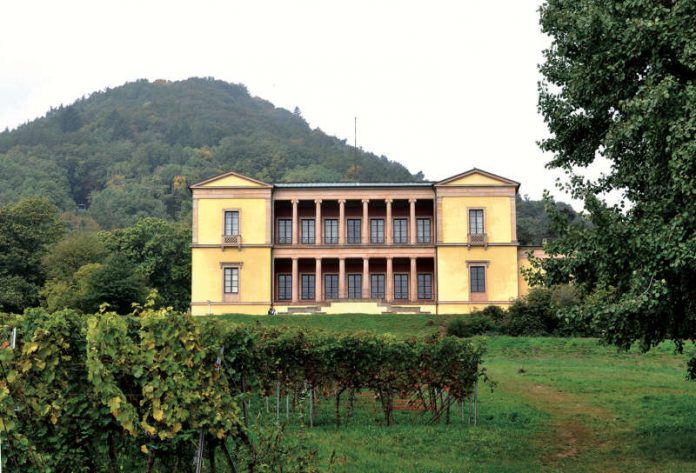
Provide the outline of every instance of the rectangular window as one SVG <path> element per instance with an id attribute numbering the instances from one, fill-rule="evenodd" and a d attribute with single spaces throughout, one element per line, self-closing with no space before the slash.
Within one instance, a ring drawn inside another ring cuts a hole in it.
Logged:
<path id="1" fill-rule="evenodd" d="M 361 219 L 347 219 L 347 244 L 361 244 Z"/>
<path id="2" fill-rule="evenodd" d="M 432 299 L 433 297 L 432 284 L 433 280 L 432 279 L 433 275 L 429 273 L 419 273 L 417 276 L 417 285 L 418 299 Z"/>
<path id="3" fill-rule="evenodd" d="M 370 233 L 371 239 L 371 244 L 383 244 L 385 240 L 384 233 L 384 219 L 371 219 L 370 223 L 371 229 Z"/>
<path id="4" fill-rule="evenodd" d="M 485 281 L 485 266 L 470 266 L 470 289 L 472 293 L 482 293 L 486 292 Z"/>
<path id="5" fill-rule="evenodd" d="M 417 234 L 417 243 L 431 243 L 431 220 L 428 218 L 420 218 L 416 220 Z"/>
<path id="6" fill-rule="evenodd" d="M 229 235 L 234 236 L 239 235 L 239 211 L 224 211 L 224 235 Z"/>
<path id="7" fill-rule="evenodd" d="M 348 290 L 348 299 L 358 299 L 362 298 L 362 274 L 347 274 Z"/>
<path id="8" fill-rule="evenodd" d="M 371 298 L 376 299 L 383 299 L 385 296 L 385 274 L 370 274 L 371 290 Z"/>
<path id="9" fill-rule="evenodd" d="M 394 274 L 394 299 L 409 299 L 409 287 L 408 274 Z"/>
<path id="10" fill-rule="evenodd" d="M 292 219 L 279 219 L 277 222 L 277 231 L 276 242 L 279 244 L 292 244 Z"/>
<path id="11" fill-rule="evenodd" d="M 315 244 L 315 219 L 301 219 L 301 244 Z"/>
<path id="12" fill-rule="evenodd" d="M 301 274 L 301 300 L 314 300 L 315 298 L 316 279 L 315 274 Z"/>
<path id="13" fill-rule="evenodd" d="M 278 300 L 292 300 L 292 274 L 278 274 Z"/>
<path id="14" fill-rule="evenodd" d="M 239 292 L 239 268 L 233 267 L 224 267 L 224 292 L 228 294 L 235 294 Z"/>
<path id="15" fill-rule="evenodd" d="M 324 274 L 324 293 L 326 299 L 339 299 L 339 287 L 338 289 L 339 282 L 339 278 L 337 274 Z"/>
<path id="16" fill-rule="evenodd" d="M 484 234 L 484 213 L 483 209 L 469 209 L 469 234 Z"/>
<path id="17" fill-rule="evenodd" d="M 404 218 L 394 218 L 393 221 L 393 239 L 395 244 L 404 244 L 408 242 L 408 220 Z"/>
<path id="18" fill-rule="evenodd" d="M 338 219 L 324 219 L 324 244 L 338 244 L 339 239 L 338 228 Z"/>

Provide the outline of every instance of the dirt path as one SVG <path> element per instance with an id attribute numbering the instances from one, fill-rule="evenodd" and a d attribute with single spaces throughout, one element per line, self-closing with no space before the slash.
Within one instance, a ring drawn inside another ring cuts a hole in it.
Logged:
<path id="1" fill-rule="evenodd" d="M 614 415 L 605 409 L 589 405 L 579 396 L 561 392 L 549 386 L 517 378 L 513 383 L 500 383 L 499 388 L 516 394 L 528 400 L 534 407 L 551 415 L 550 430 L 541 434 L 536 440 L 539 444 L 541 451 L 547 452 L 542 459 L 542 464 L 550 471 L 563 471 L 562 464 L 574 461 L 582 463 L 582 456 L 587 454 L 596 455 L 611 448 L 607 433 L 612 430 L 611 426 L 616 420 Z M 600 471 L 609 473 L 614 472 L 613 468 L 605 467 Z M 600 432 L 596 425 L 602 425 L 608 427 Z M 587 425 L 593 424 L 594 428 Z"/>

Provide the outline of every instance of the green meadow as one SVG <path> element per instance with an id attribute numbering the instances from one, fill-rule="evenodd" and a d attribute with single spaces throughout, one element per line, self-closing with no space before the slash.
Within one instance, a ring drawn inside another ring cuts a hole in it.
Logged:
<path id="1" fill-rule="evenodd" d="M 620 352 L 593 339 L 570 338 L 486 336 L 487 352 L 484 365 L 492 381 L 479 388 L 479 417 L 476 427 L 468 422 L 468 407 L 456 406 L 451 413 L 451 423 L 431 424 L 427 416 L 407 408 L 396 412 L 396 426 L 384 427 L 380 408 L 369 396 L 359 395 L 349 425 L 336 428 L 332 398 L 321 400 L 314 414 L 314 427 L 303 429 L 303 439 L 318 451 L 321 463 L 326 465 L 332 457 L 333 470 L 340 472 L 696 472 L 696 385 L 685 379 L 686 355 L 675 354 L 672 344 L 666 343 L 644 355 L 636 351 Z M 224 319 L 234 323 L 295 326 L 332 331 L 365 331 L 422 337 L 441 332 L 451 316 L 405 315 L 296 315 L 268 317 L 225 315 Z M 263 400 L 252 403 L 251 414 L 260 421 L 275 419 L 275 399 L 270 399 L 268 412 Z M 299 423 L 292 416 L 286 427 L 289 436 L 299 431 Z M 285 405 L 281 403 L 281 421 L 285 422 Z"/>

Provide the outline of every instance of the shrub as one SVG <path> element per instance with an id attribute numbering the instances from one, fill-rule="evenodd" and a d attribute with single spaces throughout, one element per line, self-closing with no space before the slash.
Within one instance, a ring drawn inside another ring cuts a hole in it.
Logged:
<path id="1" fill-rule="evenodd" d="M 447 328 L 447 335 L 463 338 L 470 337 L 477 335 L 481 335 L 491 331 L 494 329 L 494 325 L 493 321 L 490 317 L 482 315 L 473 315 L 471 316 L 455 318 L 448 323 Z"/>

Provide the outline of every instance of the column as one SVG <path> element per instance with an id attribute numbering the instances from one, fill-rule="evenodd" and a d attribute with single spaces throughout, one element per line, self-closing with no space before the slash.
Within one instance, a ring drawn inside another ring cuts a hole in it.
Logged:
<path id="1" fill-rule="evenodd" d="M 437 289 L 438 291 L 437 284 L 438 276 L 437 258 L 433 258 L 433 266 L 434 272 L 433 270 L 432 289 L 433 301 L 437 301 L 438 300 Z"/>
<path id="2" fill-rule="evenodd" d="M 417 302 L 417 259 L 414 257 L 410 257 L 410 272 L 409 281 L 410 285 L 409 292 L 409 299 L 413 302 Z"/>
<path id="3" fill-rule="evenodd" d="M 409 199 L 410 208 L 409 229 L 409 236 L 410 244 L 412 245 L 416 244 L 416 213 L 415 211 L 416 199 Z"/>
<path id="4" fill-rule="evenodd" d="M 299 229 L 298 212 L 298 208 L 299 200 L 292 200 L 292 244 L 296 246 L 299 242 Z"/>
<path id="5" fill-rule="evenodd" d="M 345 262 L 345 258 L 339 258 L 339 299 L 345 299 L 347 295 L 346 294 L 346 285 Z"/>
<path id="6" fill-rule="evenodd" d="M 338 200 L 339 206 L 339 223 L 338 227 L 339 231 L 339 245 L 345 245 L 345 233 L 346 235 L 345 226 L 345 206 L 346 200 Z"/>
<path id="7" fill-rule="evenodd" d="M 293 257 L 292 260 L 292 302 L 296 304 L 299 300 L 299 260 L 297 257 Z"/>
<path id="8" fill-rule="evenodd" d="M 366 299 L 370 298 L 369 271 L 369 258 L 363 258 L 363 264 L 362 287 L 362 298 Z"/>
<path id="9" fill-rule="evenodd" d="M 369 214 L 368 216 L 369 199 L 363 199 L 362 202 L 363 206 L 362 229 L 362 245 L 368 245 L 370 240 L 369 229 Z"/>
<path id="10" fill-rule="evenodd" d="M 322 260 L 320 257 L 315 260 L 316 264 L 315 275 L 315 301 L 318 302 L 323 301 L 324 297 L 323 296 L 323 288 L 322 265 Z"/>
<path id="11" fill-rule="evenodd" d="M 386 215 L 385 230 L 386 234 L 385 236 L 386 240 L 385 243 L 389 245 L 389 244 L 393 244 L 393 236 L 392 205 L 393 199 L 385 199 L 386 207 Z"/>
<path id="12" fill-rule="evenodd" d="M 318 246 L 322 244 L 322 234 L 323 230 L 321 212 L 321 208 L 322 200 L 317 198 L 314 202 L 316 207 L 315 214 L 315 242 Z"/>
<path id="13" fill-rule="evenodd" d="M 385 297 L 388 303 L 394 301 L 394 289 L 393 285 L 394 281 L 393 276 L 393 261 L 392 257 L 386 257 L 386 270 L 385 293 Z"/>

